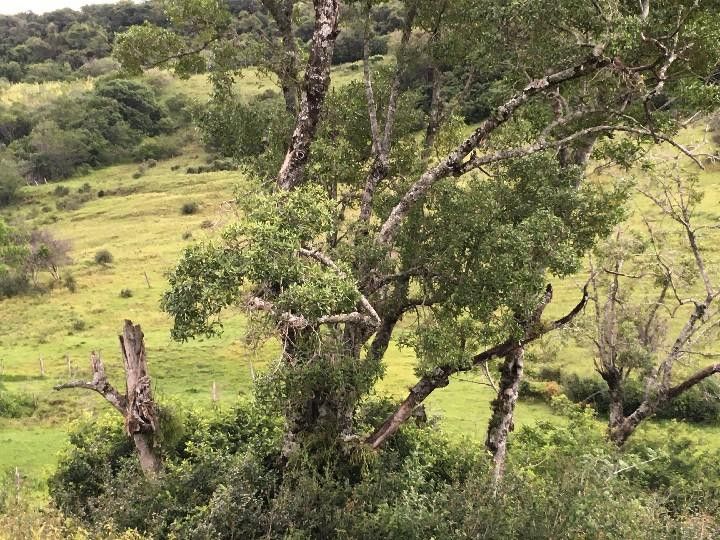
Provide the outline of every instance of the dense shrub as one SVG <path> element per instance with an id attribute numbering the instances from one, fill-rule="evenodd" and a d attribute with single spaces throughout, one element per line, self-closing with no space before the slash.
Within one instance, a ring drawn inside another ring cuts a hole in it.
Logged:
<path id="1" fill-rule="evenodd" d="M 363 57 L 364 37 L 362 32 L 356 29 L 348 28 L 340 33 L 336 41 L 332 60 L 334 64 L 339 64 L 361 60 Z M 386 38 L 375 36 L 370 39 L 370 55 L 382 55 L 387 53 L 388 49 Z"/>
<path id="2" fill-rule="evenodd" d="M 53 120 L 46 120 L 36 125 L 29 137 L 19 142 L 19 154 L 28 164 L 28 174 L 32 179 L 40 181 L 49 181 L 70 177 L 80 164 L 88 162 L 91 156 L 89 142 L 92 136 L 88 131 L 62 128 Z"/>
<path id="3" fill-rule="evenodd" d="M 113 255 L 110 251 L 106 249 L 98 250 L 94 256 L 94 260 L 96 264 L 106 265 L 112 263 L 114 259 Z"/>
<path id="4" fill-rule="evenodd" d="M 32 415 L 37 407 L 37 403 L 35 399 L 30 396 L 23 394 L 17 394 L 8 392 L 0 382 L 0 418 L 18 418 Z"/>
<path id="5" fill-rule="evenodd" d="M 122 117 L 133 129 L 148 135 L 158 135 L 162 130 L 159 122 L 166 117 L 167 112 L 160 104 L 151 88 L 139 82 L 125 79 L 114 79 L 99 83 L 95 89 L 96 94 L 102 97 L 113 99 L 119 104 Z"/>
<path id="6" fill-rule="evenodd" d="M 182 142 L 178 137 L 163 135 L 147 138 L 135 147 L 133 151 L 133 158 L 135 161 L 160 160 L 166 159 L 180 155 L 182 148 Z"/>
<path id="7" fill-rule="evenodd" d="M 181 214 L 186 215 L 192 215 L 198 213 L 199 209 L 198 203 L 194 201 L 189 201 L 184 203 L 181 207 Z"/>
<path id="8" fill-rule="evenodd" d="M 648 490 L 651 482 L 661 479 L 661 473 L 645 460 L 645 445 L 622 455 L 604 441 L 590 412 L 577 410 L 564 403 L 568 425 L 543 423 L 521 430 L 515 438 L 505 479 L 496 491 L 493 486 L 485 453 L 472 442 L 453 442 L 432 429 L 406 425 L 379 454 L 348 445 L 345 452 L 322 452 L 322 457 L 300 454 L 286 465 L 277 459 L 281 436 L 280 421 L 259 404 L 245 403 L 223 412 L 207 413 L 163 408 L 159 444 L 166 463 L 158 480 L 144 480 L 120 419 L 113 416 L 79 425 L 71 436 L 71 444 L 50 481 L 50 492 L 57 507 L 97 529 L 111 520 L 120 529 L 136 528 L 145 536 L 159 538 L 386 538 L 390 539 L 465 538 L 615 538 L 686 538 L 701 528 L 682 516 L 691 507 L 674 507 L 672 516 Z M 357 418 L 367 429 L 388 411 L 386 403 L 372 403 Z M 703 510 L 718 501 L 713 491 L 696 507 Z M 707 519 L 702 525 L 707 534 L 717 530 L 717 523 Z M 690 474 L 700 475 L 699 467 Z"/>
<path id="9" fill-rule="evenodd" d="M 24 181 L 20 173 L 18 164 L 13 159 L 8 156 L 4 156 L 0 153 L 0 207 L 5 206 L 13 202 L 16 198 L 17 193 L 21 186 L 24 185 Z"/>

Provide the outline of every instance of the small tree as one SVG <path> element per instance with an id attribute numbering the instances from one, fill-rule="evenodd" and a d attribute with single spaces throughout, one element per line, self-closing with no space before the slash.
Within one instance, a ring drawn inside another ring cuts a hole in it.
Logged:
<path id="1" fill-rule="evenodd" d="M 18 166 L 14 160 L 7 156 L 0 154 L 0 207 L 7 205 L 14 201 L 18 190 L 25 183 Z"/>
<path id="2" fill-rule="evenodd" d="M 597 249 L 591 281 L 594 308 L 589 326 L 581 335 L 595 350 L 595 368 L 607 384 L 610 404 L 608 435 L 616 445 L 623 445 L 641 423 L 673 399 L 720 371 L 720 363 L 712 363 L 693 372 L 693 358 L 713 358 L 715 354 L 703 352 L 701 346 L 717 335 L 720 313 L 714 303 L 720 292 L 716 290 L 717 264 L 704 246 L 717 245 L 717 224 L 697 224 L 702 217 L 697 206 L 702 198 L 695 178 L 677 170 L 666 180 L 655 176 L 651 186 L 640 191 L 660 214 L 660 219 L 650 215 L 643 216 L 646 235 L 634 234 L 619 228 L 614 237 Z M 644 380 L 644 397 L 634 410 L 628 410 L 624 388 L 633 376 Z M 679 375 L 677 365 L 684 368 Z"/>
<path id="3" fill-rule="evenodd" d="M 62 267 L 71 263 L 72 261 L 69 255 L 71 244 L 69 241 L 56 238 L 51 232 L 45 229 L 39 229 L 31 232 L 28 239 L 29 249 L 29 254 L 26 261 L 26 266 L 31 277 L 34 283 L 37 284 L 38 275 L 41 271 L 45 271 L 49 272 L 53 279 L 57 281 L 61 278 L 60 271 Z"/>

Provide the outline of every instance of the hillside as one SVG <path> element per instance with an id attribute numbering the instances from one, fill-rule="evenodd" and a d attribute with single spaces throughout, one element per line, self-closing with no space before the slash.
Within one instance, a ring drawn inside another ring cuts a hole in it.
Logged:
<path id="1" fill-rule="evenodd" d="M 59 183 L 23 188 L 20 203 L 1 211 L 8 220 L 49 229 L 56 237 L 71 241 L 72 264 L 66 269 L 78 281 L 75 293 L 60 286 L 43 294 L 1 300 L 0 367 L 4 388 L 13 393 L 32 397 L 38 407 L 31 417 L 0 420 L 0 469 L 19 469 L 41 493 L 45 490 L 42 480 L 51 469 L 65 443 L 71 421 L 85 414 L 98 415 L 108 411 L 100 397 L 81 391 L 53 392 L 53 384 L 89 376 L 89 351 L 100 351 L 110 370 L 111 380 L 121 376 L 117 336 L 122 320 L 128 318 L 144 327 L 154 386 L 159 398 L 202 407 L 225 407 L 251 391 L 253 371 L 261 371 L 278 353 L 277 345 L 272 343 L 255 352 L 244 341 L 243 313 L 226 312 L 224 337 L 178 344 L 169 338 L 170 320 L 159 309 L 160 297 L 166 287 L 166 274 L 177 261 L 184 247 L 195 241 L 215 238 L 224 225 L 237 217 L 231 200 L 251 188 L 239 171 L 186 174 L 187 168 L 203 163 L 206 155 L 196 142 L 185 147 L 181 157 L 162 161 L 135 179 L 136 164 L 116 165 Z M 446 431 L 482 439 L 494 393 L 477 376 L 457 377 L 449 387 L 435 393 L 428 402 L 429 414 L 442 416 Z M 392 346 L 386 358 L 387 374 L 377 391 L 399 397 L 415 379 L 413 350 Z M 586 277 L 580 274 L 562 281 L 554 280 L 557 298 L 547 311 L 550 316 L 560 315 L 577 301 L 578 289 Z M 564 344 L 557 353 L 558 366 L 567 372 L 592 373 L 591 353 L 577 346 Z M 520 425 L 558 418 L 543 401 L 525 400 L 520 403 L 516 421 Z M 699 174 L 705 191 L 704 208 L 714 211 L 720 203 L 720 172 L 708 170 Z M 680 429 L 691 434 L 700 446 L 717 445 L 720 426 L 684 426 Z M 200 75 L 188 81 L 171 80 L 172 88 L 202 100 L 206 87 Z M 79 208 L 63 210 L 58 185 L 66 187 L 71 195 L 87 190 L 86 184 L 92 187 Z M 269 82 L 250 73 L 240 83 L 243 95 L 259 95 Z M 358 76 L 357 68 L 345 65 L 336 71 L 336 86 Z M 706 135 L 700 125 L 683 134 L 685 144 L 699 144 Z M 36 93 L 19 86 L 3 99 L 34 99 Z M 93 257 L 100 250 L 109 250 L 114 258 L 111 264 L 96 264 Z M 673 159 L 674 151 L 661 146 L 654 154 L 657 161 Z M 199 204 L 199 212 L 184 216 L 181 207 L 190 202 Z M 660 428 L 657 422 L 645 428 L 648 433 Z M 211 402 L 213 384 L 220 403 Z M 37 95 L 46 95 L 45 88 L 38 88 Z M 45 376 L 40 375 L 40 363 L 44 364 Z M 638 198 L 631 206 L 645 204 Z M 66 91 L 61 85 L 54 92 Z"/>

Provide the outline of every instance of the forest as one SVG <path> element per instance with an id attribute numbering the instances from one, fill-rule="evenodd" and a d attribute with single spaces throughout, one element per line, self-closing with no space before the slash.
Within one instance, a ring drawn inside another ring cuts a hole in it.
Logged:
<path id="1" fill-rule="evenodd" d="M 720 3 L 716 0 L 312 0 L 149 0 L 0 16 L 0 538 L 224 539 L 719 538 L 720 464 Z"/>

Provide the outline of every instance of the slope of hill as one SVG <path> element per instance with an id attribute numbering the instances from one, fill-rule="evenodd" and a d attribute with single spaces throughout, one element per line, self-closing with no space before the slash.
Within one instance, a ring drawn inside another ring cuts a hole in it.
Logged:
<path id="1" fill-rule="evenodd" d="M 132 177 L 137 165 L 114 166 L 61 183 L 73 194 L 90 184 L 89 197 L 78 209 L 59 210 L 55 184 L 24 188 L 22 203 L 3 212 L 6 218 L 49 229 L 55 236 L 71 241 L 73 264 L 67 269 L 77 278 L 77 292 L 58 287 L 42 295 L 18 297 L 0 302 L 0 373 L 6 390 L 34 398 L 38 406 L 33 416 L 14 420 L 0 419 L 0 469 L 17 467 L 43 491 L 42 477 L 51 469 L 65 440 L 70 420 L 85 414 L 99 414 L 107 410 L 101 398 L 83 391 L 54 392 L 52 386 L 69 378 L 87 378 L 89 351 L 99 351 L 106 360 L 112 381 L 121 374 L 117 335 L 123 318 L 143 325 L 156 392 L 161 399 L 177 400 L 203 407 L 212 407 L 211 388 L 216 385 L 220 407 L 251 391 L 253 373 L 277 355 L 277 347 L 272 343 L 255 352 L 244 341 L 243 314 L 227 313 L 223 338 L 179 344 L 169 340 L 170 320 L 159 310 L 160 297 L 166 286 L 165 273 L 174 266 L 183 248 L 194 241 L 211 238 L 229 221 L 236 217 L 232 201 L 235 193 L 252 188 L 240 172 L 186 173 L 187 167 L 199 164 L 206 156 L 197 145 L 189 145 L 181 157 L 163 161 L 139 178 Z M 470 375 L 456 380 L 429 400 L 429 411 L 444 416 L 447 430 L 476 437 L 483 437 L 493 392 Z M 392 346 L 387 357 L 387 378 L 379 384 L 379 391 L 399 395 L 414 381 L 412 351 Z M 556 284 L 556 301 L 548 311 L 550 315 L 560 314 L 577 301 L 578 286 L 586 277 L 578 276 Z M 585 373 L 592 371 L 588 352 L 573 346 L 564 348 L 560 356 L 562 368 Z M 523 401 L 517 415 L 519 424 L 554 418 L 551 408 L 541 401 Z M 700 175 L 707 192 L 705 208 L 717 209 L 720 198 L 720 173 L 709 171 Z M 700 445 L 716 443 L 720 427 L 681 427 L 693 432 Z M 263 81 L 252 76 L 240 83 L 252 94 L 265 88 Z M 94 255 L 105 248 L 114 256 L 111 264 L 96 264 Z M 356 70 L 345 66 L 338 71 L 338 84 L 358 75 Z M 184 203 L 197 203 L 200 211 L 187 215 L 180 211 Z M 194 80 L 187 83 L 198 98 L 202 95 L 202 81 Z M 696 129 L 685 134 L 690 141 L 698 138 L 701 134 Z M 670 153 L 661 148 L 656 157 L 669 160 Z M 652 431 L 657 424 L 643 428 Z"/>

